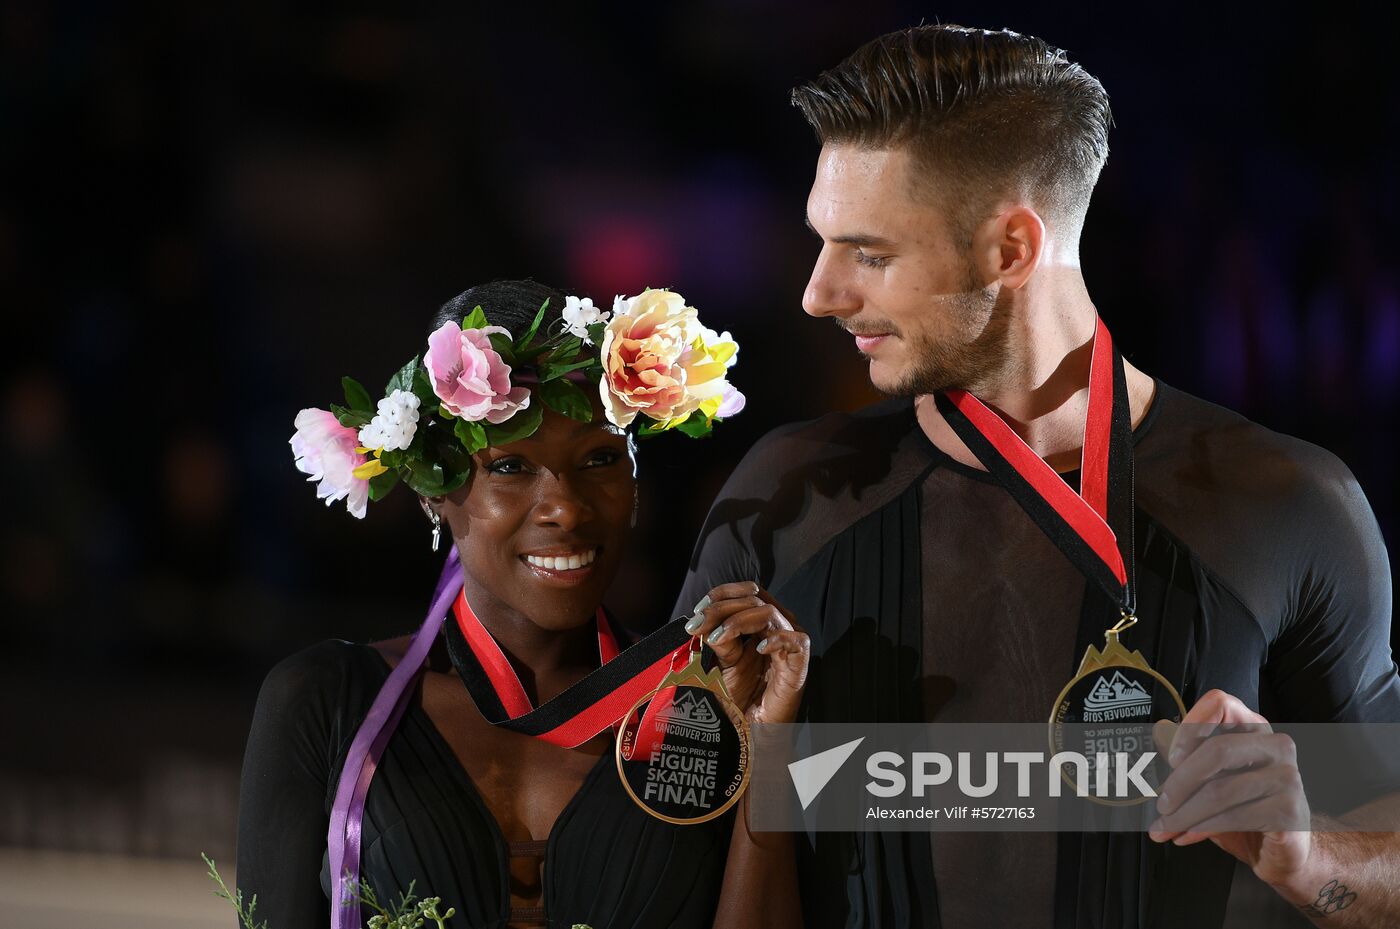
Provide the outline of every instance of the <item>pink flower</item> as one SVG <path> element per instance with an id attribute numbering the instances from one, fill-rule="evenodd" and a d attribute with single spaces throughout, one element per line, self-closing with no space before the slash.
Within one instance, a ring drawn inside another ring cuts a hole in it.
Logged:
<path id="1" fill-rule="evenodd" d="M 358 445 L 357 430 L 341 425 L 333 414 L 323 409 L 309 408 L 300 411 L 294 422 L 297 431 L 290 439 L 297 469 L 309 475 L 309 480 L 318 481 L 317 496 L 326 501 L 327 506 L 338 500 L 347 499 L 347 510 L 357 518 L 364 518 L 368 499 L 368 480 L 355 476 L 354 471 L 366 463 L 366 457 L 354 451 Z"/>
<path id="2" fill-rule="evenodd" d="M 424 361 L 435 393 L 447 410 L 455 416 L 471 421 L 486 420 L 494 425 L 503 422 L 519 410 L 529 407 L 530 393 L 526 388 L 512 386 L 510 378 L 512 369 L 492 347 L 488 337 L 493 333 L 511 334 L 504 327 L 494 326 L 463 330 L 457 323 L 449 321 L 430 335 Z"/>
<path id="3" fill-rule="evenodd" d="M 746 396 L 731 385 L 726 383 L 726 389 L 721 395 L 721 402 L 715 415 L 721 419 L 736 415 L 744 409 L 746 402 Z"/>

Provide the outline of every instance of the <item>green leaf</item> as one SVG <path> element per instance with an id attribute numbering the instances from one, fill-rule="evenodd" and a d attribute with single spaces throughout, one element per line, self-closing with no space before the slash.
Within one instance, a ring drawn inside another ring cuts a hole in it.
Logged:
<path id="1" fill-rule="evenodd" d="M 607 326 L 606 322 L 598 322 L 588 325 L 586 329 L 589 341 L 595 346 L 601 346 L 603 340 L 603 336 Z"/>
<path id="2" fill-rule="evenodd" d="M 419 460 L 410 460 L 408 464 L 408 474 L 403 479 L 413 491 L 423 496 L 441 496 L 449 493 L 461 486 L 469 475 L 470 471 L 452 472 L 448 471 L 439 463 L 430 463 Z"/>
<path id="3" fill-rule="evenodd" d="M 368 424 L 372 418 L 370 414 L 359 412 L 340 406 L 332 404 L 330 410 L 342 426 L 358 429 Z"/>
<path id="4" fill-rule="evenodd" d="M 461 445 L 460 441 L 454 436 L 447 441 L 437 442 L 433 445 L 437 453 L 437 459 L 444 467 L 445 471 L 454 472 L 469 472 L 473 465 L 471 454 Z"/>
<path id="5" fill-rule="evenodd" d="M 389 494 L 398 483 L 399 479 L 398 473 L 392 469 L 369 479 L 369 497 L 371 501 L 381 500 Z"/>
<path id="6" fill-rule="evenodd" d="M 420 363 L 415 371 L 412 386 L 413 392 L 420 398 L 420 417 L 425 418 L 440 402 L 435 392 L 425 364 Z"/>
<path id="7" fill-rule="evenodd" d="M 345 396 L 347 407 L 357 412 L 365 412 L 372 416 L 376 408 L 375 402 L 364 387 L 353 378 L 346 376 L 341 381 Z"/>
<path id="8" fill-rule="evenodd" d="M 487 445 L 486 433 L 481 423 L 462 419 L 455 420 L 454 434 L 469 455 L 475 453 Z"/>
<path id="9" fill-rule="evenodd" d="M 513 344 L 505 333 L 493 333 L 487 337 L 492 347 L 501 357 L 504 362 L 512 367 L 516 366 L 516 358 Z"/>
<path id="10" fill-rule="evenodd" d="M 539 309 L 531 325 L 523 336 L 518 339 L 516 343 L 517 348 L 522 349 L 528 346 L 530 341 L 534 336 L 538 330 L 549 304 L 549 299 L 547 298 Z"/>
<path id="11" fill-rule="evenodd" d="M 515 351 L 516 364 L 521 366 L 534 364 L 539 357 L 546 354 L 551 350 L 551 346 L 547 343 L 539 343 L 524 349 L 517 347 Z"/>
<path id="12" fill-rule="evenodd" d="M 713 426 L 712 421 L 707 419 L 699 410 L 692 412 L 684 421 L 674 428 L 693 438 L 705 438 L 711 434 Z"/>
<path id="13" fill-rule="evenodd" d="M 555 380 L 562 377 L 570 372 L 587 368 L 597 363 L 597 358 L 588 358 L 569 364 L 558 364 L 547 362 L 541 363 L 538 368 L 541 382 L 546 382 Z"/>
<path id="14" fill-rule="evenodd" d="M 582 348 L 582 341 L 578 336 L 569 335 L 559 341 L 550 353 L 550 360 L 557 362 L 573 360 L 579 353 Z"/>
<path id="15" fill-rule="evenodd" d="M 390 395 L 395 390 L 413 391 L 415 377 L 420 365 L 419 359 L 416 355 L 398 371 L 389 381 L 385 391 L 385 396 Z"/>
<path id="16" fill-rule="evenodd" d="M 471 468 L 468 467 L 462 470 L 451 472 L 443 485 L 441 493 L 445 495 L 450 493 L 458 489 L 467 481 L 471 474 Z"/>
<path id="17" fill-rule="evenodd" d="M 488 323 L 482 308 L 478 304 L 463 321 L 460 328 L 464 330 L 471 329 L 478 329 L 486 327 Z"/>
<path id="18" fill-rule="evenodd" d="M 554 379 L 541 382 L 535 393 L 548 407 L 563 415 L 581 422 L 592 422 L 592 405 L 587 395 L 577 384 L 565 379 Z"/>
<path id="19" fill-rule="evenodd" d="M 638 428 L 637 434 L 639 438 L 650 438 L 650 437 L 663 434 L 667 430 L 661 429 L 659 423 L 640 413 L 635 421 L 642 423 Z"/>
<path id="20" fill-rule="evenodd" d="M 708 420 L 697 410 L 689 414 L 685 420 L 672 426 L 668 429 L 662 427 L 661 423 L 651 419 L 643 414 L 638 420 L 641 424 L 637 433 L 639 438 L 648 438 L 659 435 L 675 430 L 694 438 L 704 438 L 711 434 L 713 426 L 712 421 Z"/>
<path id="21" fill-rule="evenodd" d="M 518 411 L 507 420 L 499 425 L 484 423 L 488 446 L 499 447 L 530 436 L 536 431 L 542 420 L 544 405 L 533 398 L 528 407 Z"/>

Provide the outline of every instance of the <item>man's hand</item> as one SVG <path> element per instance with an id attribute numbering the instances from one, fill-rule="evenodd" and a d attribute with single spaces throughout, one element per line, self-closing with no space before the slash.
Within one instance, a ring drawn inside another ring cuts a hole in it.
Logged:
<path id="1" fill-rule="evenodd" d="M 1312 849 L 1312 834 L 1308 829 L 1310 812 L 1297 766 L 1295 745 L 1290 737 L 1273 732 L 1265 719 L 1236 698 L 1219 690 L 1210 690 L 1184 716 L 1181 728 L 1160 722 L 1155 734 L 1173 770 L 1160 790 L 1157 805 L 1159 817 L 1148 830 L 1153 841 L 1190 845 L 1207 838 L 1252 868 L 1260 879 L 1273 886 L 1285 885 L 1302 874 Z M 1267 831 L 1281 824 L 1297 824 L 1297 830 Z"/>

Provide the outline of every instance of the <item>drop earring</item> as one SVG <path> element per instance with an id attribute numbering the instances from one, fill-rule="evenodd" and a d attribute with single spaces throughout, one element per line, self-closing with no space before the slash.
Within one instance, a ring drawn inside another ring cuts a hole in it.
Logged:
<path id="1" fill-rule="evenodd" d="M 441 527 L 441 517 L 439 513 L 425 501 L 420 499 L 420 505 L 432 524 L 431 550 L 436 553 L 440 547 Z"/>
<path id="2" fill-rule="evenodd" d="M 634 504 L 631 515 L 630 524 L 632 528 L 636 527 L 638 522 L 639 506 L 639 488 L 634 487 Z"/>

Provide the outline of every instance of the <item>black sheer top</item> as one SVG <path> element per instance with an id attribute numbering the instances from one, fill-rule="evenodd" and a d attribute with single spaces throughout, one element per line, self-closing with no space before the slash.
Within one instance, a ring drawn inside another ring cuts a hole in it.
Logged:
<path id="1" fill-rule="evenodd" d="M 385 752 L 366 798 L 361 849 L 361 874 L 381 900 L 397 900 L 413 880 L 417 896 L 438 896 L 458 912 L 446 925 L 459 929 L 539 924 L 551 927 L 710 927 L 727 857 L 733 811 L 704 824 L 677 827 L 647 815 L 624 794 L 610 752 L 603 753 L 554 824 L 546 841 L 512 848 L 457 757 L 422 707 L 420 684 Z M 237 882 L 246 897 L 258 894 L 257 915 L 275 929 L 312 929 L 329 926 L 330 877 L 327 865 L 327 832 L 339 771 L 352 738 L 391 669 L 379 652 L 367 645 L 327 639 L 285 659 L 268 674 L 260 693 L 244 760 L 240 803 Z M 543 856 L 543 913 L 510 912 L 509 855 Z"/>
<path id="2" fill-rule="evenodd" d="M 957 463 L 930 442 L 918 424 L 913 398 L 904 397 L 775 429 L 752 448 L 714 502 L 675 610 L 686 611 L 714 584 L 737 577 L 755 578 L 793 613 L 812 638 L 812 661 L 801 713 L 812 722 L 1045 722 L 1058 691 L 1075 673 L 1080 658 L 1118 618 L 1114 604 L 1084 579 L 989 474 Z M 1218 687 L 1277 722 L 1400 722 L 1400 682 L 1390 649 L 1391 589 L 1388 558 L 1374 516 L 1350 472 L 1334 455 L 1159 383 L 1152 406 L 1134 431 L 1139 624 L 1125 640 L 1172 682 L 1188 705 Z M 1153 844 L 1145 835 L 961 832 L 815 833 L 797 841 L 806 926 L 1073 929 L 1081 927 L 1291 926 L 1308 924 L 1225 852 L 1208 842 L 1186 847 Z"/>

